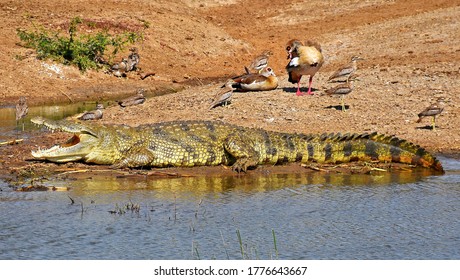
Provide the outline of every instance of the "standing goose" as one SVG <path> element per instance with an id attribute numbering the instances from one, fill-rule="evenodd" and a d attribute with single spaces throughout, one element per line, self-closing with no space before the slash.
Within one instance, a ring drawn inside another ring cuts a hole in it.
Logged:
<path id="1" fill-rule="evenodd" d="M 300 96 L 305 94 L 300 91 L 300 80 L 303 75 L 309 75 L 309 86 L 307 94 L 312 95 L 311 89 L 313 77 L 316 73 L 321 67 L 324 61 L 324 58 L 322 54 L 320 45 L 314 42 L 310 41 L 305 42 L 305 46 L 301 41 L 294 39 L 288 42 L 286 49 L 288 53 L 288 57 L 290 60 L 286 68 L 287 72 L 288 70 L 289 77 L 288 81 L 292 83 L 297 83 L 297 90 L 296 95 Z"/>

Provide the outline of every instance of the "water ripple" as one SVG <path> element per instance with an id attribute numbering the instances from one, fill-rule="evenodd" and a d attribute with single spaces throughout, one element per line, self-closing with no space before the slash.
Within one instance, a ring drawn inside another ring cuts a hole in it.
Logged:
<path id="1" fill-rule="evenodd" d="M 444 176 L 420 176 L 413 174 L 355 175 L 333 175 L 318 173 L 303 175 L 298 174 L 254 177 L 208 178 L 182 178 L 136 181 L 120 179 L 88 180 L 76 181 L 69 192 L 40 192 L 22 193 L 10 191 L 6 186 L 1 186 L 0 199 L 0 259 L 189 259 L 198 258 L 213 259 L 272 258 L 293 259 L 460 259 L 460 172 L 460 162 L 446 158 L 442 159 L 447 171 Z M 139 205 L 139 212 L 128 208 L 129 203 Z M 278 251 L 275 252 L 273 233 L 276 237 Z M 68 195 L 76 201 L 71 205 Z"/>

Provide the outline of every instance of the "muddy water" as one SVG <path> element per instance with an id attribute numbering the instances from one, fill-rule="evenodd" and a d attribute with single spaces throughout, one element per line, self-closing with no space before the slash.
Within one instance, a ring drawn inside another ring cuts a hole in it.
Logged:
<path id="1" fill-rule="evenodd" d="M 460 161 L 441 157 L 447 172 L 443 177 L 417 173 L 383 173 L 375 175 L 336 175 L 324 173 L 230 177 L 138 178 L 102 176 L 81 180 L 56 180 L 46 183 L 58 187 L 70 187 L 69 191 L 41 192 L 16 192 L 3 183 L 0 194 L 0 259 L 249 259 L 460 259 Z"/>

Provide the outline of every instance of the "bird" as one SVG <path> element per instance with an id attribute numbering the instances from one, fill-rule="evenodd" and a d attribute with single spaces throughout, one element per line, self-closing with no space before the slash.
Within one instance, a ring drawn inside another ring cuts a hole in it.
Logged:
<path id="1" fill-rule="evenodd" d="M 341 107 L 343 112 L 347 111 L 346 110 L 344 103 L 344 99 L 346 95 L 347 95 L 353 91 L 353 84 L 354 80 L 357 80 L 356 75 L 354 75 L 349 79 L 348 79 L 346 83 L 344 83 L 340 84 L 335 87 L 325 90 L 326 95 L 340 95 L 341 97 Z"/>
<path id="2" fill-rule="evenodd" d="M 103 104 L 97 103 L 96 106 L 96 110 L 86 112 L 76 117 L 77 119 L 82 120 L 97 120 L 102 118 L 103 116 L 103 111 L 104 107 Z"/>
<path id="3" fill-rule="evenodd" d="M 127 72 L 137 70 L 140 59 L 137 48 L 133 47 L 134 48 L 130 48 L 131 53 L 128 57 L 127 62 L 127 66 L 126 68 Z"/>
<path id="4" fill-rule="evenodd" d="M 19 120 L 23 119 L 28 113 L 28 106 L 26 102 L 26 98 L 23 96 L 21 96 L 18 103 L 16 105 L 16 110 L 15 114 L 16 122 L 16 127 L 18 124 Z M 22 124 L 22 131 L 24 131 L 24 121 Z"/>
<path id="5" fill-rule="evenodd" d="M 223 89 L 218 92 L 214 98 L 214 100 L 211 104 L 209 108 L 209 110 L 213 109 L 215 107 L 223 105 L 224 106 L 228 105 L 233 97 L 233 93 L 234 89 L 233 90 L 232 84 L 234 83 L 233 79 L 228 79 L 226 83 L 224 85 Z"/>
<path id="6" fill-rule="evenodd" d="M 328 81 L 331 81 L 338 78 L 346 77 L 348 82 L 349 77 L 354 73 L 357 71 L 357 61 L 359 60 L 363 60 L 365 59 L 358 56 L 352 56 L 349 63 L 341 67 L 332 74 L 328 79 Z"/>
<path id="7" fill-rule="evenodd" d="M 143 89 L 139 89 L 136 95 L 126 98 L 120 101 L 118 101 L 118 104 L 122 107 L 124 107 L 136 105 L 144 103 L 146 99 L 144 95 L 145 90 Z"/>
<path id="8" fill-rule="evenodd" d="M 237 77 L 233 77 L 231 80 L 233 81 L 232 86 L 235 89 L 239 91 L 264 91 L 276 89 L 278 86 L 278 79 L 275 74 L 272 68 L 266 67 L 261 70 L 260 74 L 254 73 L 245 74 Z"/>
<path id="9" fill-rule="evenodd" d="M 316 73 L 321 67 L 324 62 L 324 58 L 321 51 L 321 47 L 318 43 L 311 41 L 306 41 L 305 44 L 296 39 L 291 39 L 293 40 L 288 41 L 286 49 L 288 53 L 288 59 L 291 59 L 285 69 L 289 72 L 289 77 L 288 81 L 292 83 L 297 83 L 297 90 L 296 95 L 300 96 L 305 94 L 300 91 L 300 80 L 303 75 L 309 75 L 309 86 L 307 94 L 312 95 L 311 89 L 313 77 Z"/>
<path id="10" fill-rule="evenodd" d="M 424 117 L 431 116 L 432 118 L 432 131 L 436 130 L 436 126 L 435 122 L 436 120 L 436 116 L 442 113 L 443 110 L 445 105 L 444 102 L 444 98 L 440 97 L 442 98 L 438 98 L 437 102 L 432 104 L 426 108 L 421 112 L 418 114 L 419 120 L 418 118 L 417 123 L 420 123 Z"/>
<path id="11" fill-rule="evenodd" d="M 262 70 L 268 66 L 269 56 L 273 54 L 271 51 L 267 50 L 265 50 L 262 54 L 254 58 L 249 67 L 249 69 L 255 70 L 255 72 L 260 74 Z"/>
<path id="12" fill-rule="evenodd" d="M 127 72 L 128 60 L 129 59 L 123 58 L 122 61 L 116 64 L 112 65 L 111 70 L 115 77 L 124 77 L 126 76 L 125 72 Z"/>

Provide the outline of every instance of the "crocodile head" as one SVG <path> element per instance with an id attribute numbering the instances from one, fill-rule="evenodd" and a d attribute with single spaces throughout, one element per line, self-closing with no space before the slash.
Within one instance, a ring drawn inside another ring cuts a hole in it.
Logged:
<path id="1" fill-rule="evenodd" d="M 32 151 L 32 156 L 37 159 L 46 160 L 59 163 L 66 162 L 83 160 L 89 162 L 96 162 L 91 158 L 94 158 L 94 153 L 97 149 L 97 146 L 101 143 L 103 138 L 101 132 L 100 126 L 91 127 L 82 123 L 72 122 L 66 120 L 54 121 L 45 119 L 41 117 L 37 117 L 30 120 L 35 124 L 45 127 L 52 131 L 59 131 L 73 133 L 72 137 L 64 143 L 55 145 L 48 149 Z"/>

